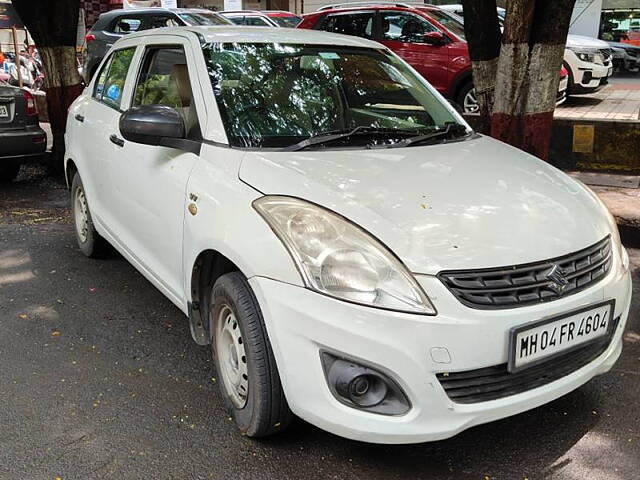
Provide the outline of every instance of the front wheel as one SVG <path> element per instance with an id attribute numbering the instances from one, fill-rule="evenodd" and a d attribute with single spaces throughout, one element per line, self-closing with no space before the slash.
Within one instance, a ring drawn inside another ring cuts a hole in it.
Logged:
<path id="1" fill-rule="evenodd" d="M 221 390 L 226 404 L 240 431 L 250 437 L 264 437 L 284 430 L 291 421 L 292 415 L 285 398 L 277 368 L 260 309 L 256 299 L 245 277 L 239 271 L 222 275 L 215 283 L 211 291 L 209 307 L 213 358 Z"/>

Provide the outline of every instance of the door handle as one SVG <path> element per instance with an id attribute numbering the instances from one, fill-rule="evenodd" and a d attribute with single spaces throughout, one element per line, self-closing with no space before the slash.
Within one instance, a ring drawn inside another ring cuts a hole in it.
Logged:
<path id="1" fill-rule="evenodd" d="M 123 147 L 125 143 L 125 141 L 114 134 L 112 134 L 109 138 L 111 142 L 120 147 Z"/>
<path id="2" fill-rule="evenodd" d="M 77 114 L 76 113 L 75 118 L 78 122 L 84 122 L 85 118 L 83 115 Z"/>

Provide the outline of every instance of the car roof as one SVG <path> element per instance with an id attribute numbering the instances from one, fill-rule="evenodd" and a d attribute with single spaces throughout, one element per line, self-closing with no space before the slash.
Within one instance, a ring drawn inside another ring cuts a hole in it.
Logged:
<path id="1" fill-rule="evenodd" d="M 209 10 L 200 8 L 183 8 L 169 9 L 158 7 L 151 8 L 121 9 L 112 10 L 101 14 L 100 16 L 100 20 L 114 18 L 125 15 L 151 15 L 161 13 L 177 13 L 175 14 L 184 13 L 202 13 L 206 11 L 210 13 L 220 13 Z"/>
<path id="2" fill-rule="evenodd" d="M 217 12 L 222 15 L 230 15 L 228 14 L 237 15 L 243 15 L 248 16 L 252 15 L 257 16 L 266 16 L 262 11 L 246 10 L 227 10 L 223 11 Z"/>
<path id="3" fill-rule="evenodd" d="M 128 40 L 143 37 L 177 34 L 182 35 L 185 31 L 195 33 L 206 43 L 213 42 L 264 43 L 281 43 L 304 44 L 360 47 L 371 48 L 384 48 L 381 44 L 370 40 L 354 36 L 330 33 L 322 31 L 307 29 L 260 27 L 247 28 L 242 26 L 189 26 L 187 27 L 166 27 L 158 29 L 140 31 L 128 35 L 122 40 Z"/>
<path id="4" fill-rule="evenodd" d="M 326 5 L 311 13 L 322 13 L 330 11 L 335 11 L 371 9 L 373 10 L 384 9 L 394 9 L 409 10 L 416 9 L 421 10 L 438 9 L 434 5 L 422 3 L 402 2 L 397 2 L 381 0 L 382 1 L 368 1 L 352 2 Z"/>

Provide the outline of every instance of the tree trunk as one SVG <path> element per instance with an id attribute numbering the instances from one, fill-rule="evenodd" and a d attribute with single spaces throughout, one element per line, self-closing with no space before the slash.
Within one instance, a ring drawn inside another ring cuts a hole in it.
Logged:
<path id="1" fill-rule="evenodd" d="M 491 136 L 515 146 L 543 159 L 548 158 L 554 109 L 559 82 L 559 76 L 571 15 L 575 0 L 508 0 L 507 11 L 496 78 L 495 100 L 491 117 Z"/>
<path id="2" fill-rule="evenodd" d="M 34 39 L 42 60 L 45 75 L 44 86 L 47 96 L 48 111 L 53 137 L 53 154 L 54 168 L 61 168 L 64 157 L 64 133 L 66 128 L 67 112 L 70 105 L 82 91 L 84 85 L 77 68 L 76 57 L 76 42 L 80 0 L 11 0 L 15 9 Z"/>
<path id="3" fill-rule="evenodd" d="M 470 57 L 472 62 L 473 76 L 473 82 L 479 106 L 480 122 L 479 130 L 484 133 L 490 133 L 490 116 L 494 101 L 494 93 L 501 39 L 501 34 L 496 9 L 496 0 L 463 0 L 463 7 L 465 14 L 465 35 L 469 40 L 468 44 Z"/>

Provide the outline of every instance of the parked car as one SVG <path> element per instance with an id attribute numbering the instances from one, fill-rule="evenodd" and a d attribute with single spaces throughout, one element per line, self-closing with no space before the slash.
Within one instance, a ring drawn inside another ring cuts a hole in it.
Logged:
<path id="1" fill-rule="evenodd" d="M 39 125 L 37 108 L 35 99 L 29 91 L 6 84 L 0 84 L 0 181 L 4 182 L 13 180 L 19 173 L 20 165 L 40 157 L 46 151 L 47 139 L 46 134 Z"/>
<path id="2" fill-rule="evenodd" d="M 640 71 L 640 47 L 618 42 L 609 41 L 608 44 L 612 51 L 614 69 L 633 73 Z"/>
<path id="3" fill-rule="evenodd" d="M 568 81 L 567 95 L 586 94 L 594 93 L 607 83 L 613 72 L 612 51 L 607 43 L 594 38 L 568 34 L 563 60 L 563 65 L 569 74 Z M 463 16 L 462 4 L 442 5 L 441 8 L 458 15 Z M 497 13 L 502 26 L 506 13 L 506 9 L 498 7 Z"/>
<path id="4" fill-rule="evenodd" d="M 259 437 L 284 430 L 294 414 L 337 435 L 370 442 L 407 443 L 448 438 L 467 428 L 531 409 L 565 394 L 611 368 L 620 355 L 631 295 L 629 263 L 614 220 L 594 193 L 551 165 L 491 138 L 475 134 L 462 117 L 429 84 L 402 60 L 368 39 L 303 30 L 255 29 L 240 27 L 185 27 L 136 33 L 117 42 L 82 95 L 70 106 L 66 136 L 66 170 L 79 249 L 87 256 L 98 256 L 109 242 L 186 315 L 197 343 L 210 344 L 221 392 L 233 418 L 246 436 Z"/>
<path id="5" fill-rule="evenodd" d="M 223 11 L 219 13 L 232 22 L 237 25 L 294 28 L 300 23 L 302 17 L 286 11 L 270 10 L 257 11 L 253 10 L 239 10 L 237 11 Z"/>
<path id="6" fill-rule="evenodd" d="M 461 17 L 434 6 L 425 6 L 381 1 L 340 4 L 325 6 L 318 11 L 304 15 L 298 27 L 352 35 L 375 40 L 383 44 L 406 61 L 430 82 L 439 92 L 456 103 L 468 114 L 478 113 L 478 106 L 472 79 L 471 62 L 464 33 L 464 25 Z M 557 100 L 558 105 L 566 98 L 566 82 L 561 79 Z"/>
<path id="7" fill-rule="evenodd" d="M 149 29 L 184 25 L 199 26 L 231 25 L 229 21 L 215 12 L 205 9 L 189 9 L 181 8 L 175 9 L 150 8 L 146 9 L 122 9 L 114 10 L 101 14 L 97 21 L 85 37 L 85 58 L 82 69 L 84 75 L 87 82 L 91 79 L 100 63 L 115 41 L 131 33 Z"/>
<path id="8" fill-rule="evenodd" d="M 569 95 L 594 93 L 608 83 L 608 79 L 613 73 L 613 61 L 611 47 L 605 42 L 594 38 L 576 35 L 568 35 L 563 63 L 569 74 L 569 84 L 568 91 Z"/>

